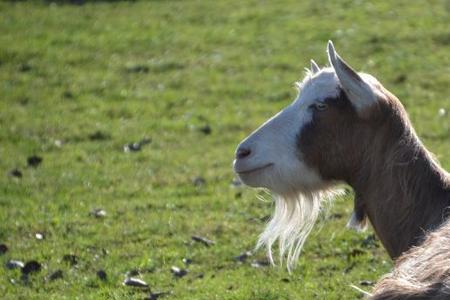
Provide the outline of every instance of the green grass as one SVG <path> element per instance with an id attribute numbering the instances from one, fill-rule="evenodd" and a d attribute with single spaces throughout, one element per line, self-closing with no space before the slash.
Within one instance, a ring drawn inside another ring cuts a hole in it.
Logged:
<path id="1" fill-rule="evenodd" d="M 372 3 L 365 1 L 291 1 L 181 1 L 91 2 L 84 5 L 56 4 L 34 1 L 0 3 L 0 239 L 10 250 L 0 257 L 0 293 L 3 299 L 142 299 L 148 292 L 121 285 L 128 271 L 138 269 L 153 291 L 173 291 L 165 299 L 351 299 L 362 296 L 348 285 L 366 280 L 375 281 L 393 266 L 381 246 L 363 243 L 372 232 L 358 233 L 347 231 L 344 227 L 352 207 L 352 195 L 338 199 L 316 226 L 305 247 L 296 269 L 291 275 L 283 268 L 253 268 L 250 263 L 265 256 L 261 251 L 241 265 L 232 258 L 251 248 L 265 225 L 263 220 L 272 210 L 271 203 L 257 200 L 257 191 L 232 187 L 232 161 L 235 145 L 261 123 L 293 100 L 296 92 L 292 87 L 312 58 L 322 65 L 326 63 L 325 43 L 331 38 L 340 53 L 353 65 L 376 76 L 403 101 L 420 136 L 446 169 L 450 169 L 450 115 L 439 117 L 438 110 L 443 107 L 449 113 L 450 51 L 450 7 L 447 1 L 379 1 Z M 9 259 L 38 260 L 43 268 L 24 282 L 18 270 L 9 270 L 3 266 Z M 124 153 L 123 145 L 147 137 L 153 140 L 138 152 Z M 177 279 L 169 272 L 172 265 L 185 268 L 182 258 L 192 258 L 187 276 Z M 190 241 L 194 233 L 213 240 L 217 243 L 209 248 Z M 28 167 L 26 161 L 30 155 L 40 155 L 44 160 L 38 168 Z M 89 215 L 94 208 L 102 208 L 108 213 L 103 219 Z M 77 255 L 79 264 L 72 266 L 62 259 L 67 254 Z M 63 278 L 50 281 L 48 275 L 59 269 L 63 271 Z M 8 175 L 16 167 L 24 174 L 20 179 Z M 95 274 L 101 268 L 109 277 L 103 282 Z M 195 186 L 192 181 L 199 176 L 205 179 L 205 185 Z M 211 126 L 211 134 L 202 134 L 201 127 Z M 103 139 L 89 138 L 97 132 L 103 133 Z M 44 240 L 35 239 L 36 232 L 44 232 Z"/>

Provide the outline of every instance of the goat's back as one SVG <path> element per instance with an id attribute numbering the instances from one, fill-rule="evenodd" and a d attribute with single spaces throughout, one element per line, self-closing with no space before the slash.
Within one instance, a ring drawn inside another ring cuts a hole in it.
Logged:
<path id="1" fill-rule="evenodd" d="M 426 299 L 440 300 L 446 299 L 450 299 L 450 221 L 446 220 L 443 225 L 434 231 L 428 234 L 423 243 L 419 246 L 414 247 L 405 253 L 397 260 L 393 271 L 382 278 L 375 288 L 371 300 L 392 300 L 409 299 L 413 300 Z"/>

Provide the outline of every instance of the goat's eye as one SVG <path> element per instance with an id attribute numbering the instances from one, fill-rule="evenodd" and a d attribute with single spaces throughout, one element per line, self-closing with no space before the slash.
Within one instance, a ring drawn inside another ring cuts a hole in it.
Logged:
<path id="1" fill-rule="evenodd" d="M 325 111 L 328 107 L 329 106 L 325 103 L 321 102 L 318 102 L 314 104 L 314 108 L 319 111 Z"/>

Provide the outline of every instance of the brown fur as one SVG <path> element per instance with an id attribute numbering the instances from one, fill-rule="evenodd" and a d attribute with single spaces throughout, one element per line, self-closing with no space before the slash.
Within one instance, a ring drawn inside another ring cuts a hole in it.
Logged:
<path id="1" fill-rule="evenodd" d="M 373 300 L 419 299 L 450 299 L 450 224 L 447 220 L 443 226 L 427 235 L 426 239 L 420 246 L 414 247 L 397 259 L 393 272 L 385 276 L 377 285 L 374 290 Z"/>
<path id="2" fill-rule="evenodd" d="M 379 85 L 379 90 L 382 95 L 375 105 L 358 114 L 342 90 L 338 99 L 328 99 L 329 110 L 314 113 L 313 120 L 298 136 L 298 143 L 306 162 L 311 166 L 317 168 L 325 179 L 345 181 L 355 189 L 355 212 L 358 220 L 364 221 L 366 214 L 391 258 L 395 259 L 414 246 L 421 245 L 406 253 L 398 259 L 395 270 L 378 284 L 375 290 L 375 299 L 450 299 L 449 291 L 450 277 L 450 226 L 447 222 L 447 209 L 450 205 L 450 175 L 439 166 L 421 143 L 411 125 L 405 110 L 397 98 Z"/>

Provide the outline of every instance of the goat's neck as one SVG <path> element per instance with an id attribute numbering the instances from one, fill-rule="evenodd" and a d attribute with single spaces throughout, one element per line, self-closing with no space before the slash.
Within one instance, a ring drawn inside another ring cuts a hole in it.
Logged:
<path id="1" fill-rule="evenodd" d="M 384 141 L 371 149 L 371 153 L 357 169 L 354 178 L 348 179 L 355 191 L 355 208 L 359 208 L 361 212 L 367 215 L 378 236 L 392 258 L 398 257 L 402 253 L 420 242 L 426 232 L 435 228 L 444 222 L 448 212 L 447 208 L 450 204 L 450 176 L 437 165 L 411 129 L 399 139 L 394 142 L 395 147 L 389 148 L 385 145 L 390 141 Z"/>

